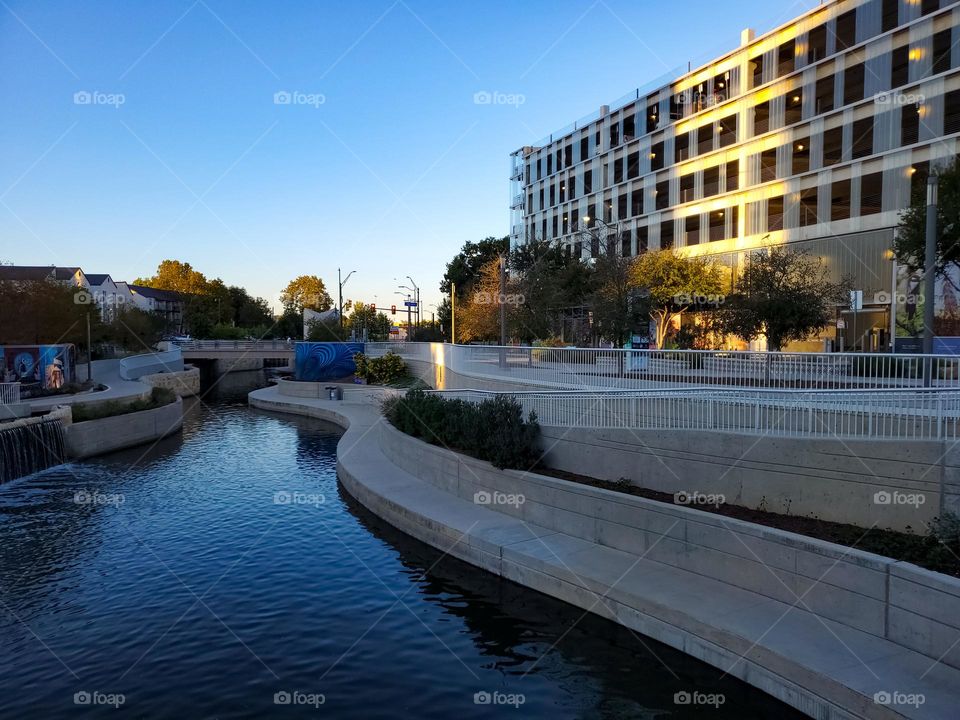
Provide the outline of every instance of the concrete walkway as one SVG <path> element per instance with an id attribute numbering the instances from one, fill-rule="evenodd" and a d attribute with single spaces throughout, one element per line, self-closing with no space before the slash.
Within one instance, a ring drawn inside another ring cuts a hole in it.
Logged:
<path id="1" fill-rule="evenodd" d="M 338 444 L 338 474 L 346 490 L 368 508 L 403 531 L 447 553 L 509 579 L 561 599 L 679 649 L 761 689 L 815 718 L 830 720 L 857 718 L 905 718 L 930 720 L 960 717 L 960 671 L 889 641 L 748 590 L 623 551 L 550 530 L 457 497 L 395 465 L 381 450 L 378 425 L 383 422 L 375 396 L 354 390 L 341 402 L 284 396 L 274 387 L 251 392 L 249 402 L 254 407 L 326 419 L 348 428 Z M 922 696 L 922 704 L 897 703 L 889 705 L 874 700 L 878 693 Z"/>
<path id="2" fill-rule="evenodd" d="M 107 390 L 70 395 L 57 395 L 24 400 L 30 404 L 32 413 L 48 411 L 57 405 L 68 405 L 113 400 L 134 399 L 151 390 L 151 386 L 143 382 L 125 380 L 120 377 L 120 359 L 93 361 L 92 378 L 94 382 L 107 386 Z M 87 377 L 87 364 L 83 363 L 76 366 L 76 379 L 82 383 Z"/>

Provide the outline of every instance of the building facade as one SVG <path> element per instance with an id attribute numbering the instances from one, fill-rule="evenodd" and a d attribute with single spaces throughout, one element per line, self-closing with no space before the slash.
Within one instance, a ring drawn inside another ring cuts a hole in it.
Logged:
<path id="1" fill-rule="evenodd" d="M 637 90 L 624 100 L 511 155 L 511 246 L 536 238 L 561 242 L 582 258 L 598 251 L 583 244 L 583 229 L 597 226 L 615 237 L 624 254 L 636 255 L 649 249 L 674 248 L 686 254 L 711 255 L 731 269 L 731 283 L 752 251 L 770 245 L 787 244 L 822 258 L 836 278 L 848 276 L 863 294 L 863 309 L 837 308 L 837 327 L 806 344 L 806 350 L 842 344 L 864 350 L 888 350 L 904 315 L 905 290 L 916 283 L 895 263 L 891 250 L 899 215 L 931 170 L 952 162 L 957 155 L 960 120 L 960 3 L 943 0 L 834 0 L 758 37 L 745 29 L 738 48 L 667 83 Z M 939 298 L 939 305 L 955 306 L 952 298 Z"/>

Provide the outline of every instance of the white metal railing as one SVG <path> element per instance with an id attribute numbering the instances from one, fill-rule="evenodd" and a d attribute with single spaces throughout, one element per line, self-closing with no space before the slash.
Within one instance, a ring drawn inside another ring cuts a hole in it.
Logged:
<path id="1" fill-rule="evenodd" d="M 447 368 L 462 375 L 543 387 L 579 389 L 625 389 L 711 387 L 788 389 L 809 390 L 860 389 L 909 389 L 925 387 L 924 372 L 929 367 L 930 388 L 960 389 L 960 356 L 868 353 L 804 353 L 682 350 L 640 350 L 432 344 L 426 343 L 367 343 L 367 353 L 374 356 L 391 350 L 405 357 L 427 361 L 441 357 Z"/>
<path id="2" fill-rule="evenodd" d="M 254 341 L 242 340 L 199 340 L 171 341 L 171 343 L 183 350 L 276 350 L 293 351 L 295 343 L 279 339 L 274 340 L 258 340 Z"/>
<path id="3" fill-rule="evenodd" d="M 178 372 L 183 370 L 183 362 L 181 348 L 176 348 L 170 351 L 147 353 L 126 357 L 120 360 L 120 367 L 119 371 L 120 377 L 126 380 L 134 380 L 144 375 L 165 372 Z"/>
<path id="4" fill-rule="evenodd" d="M 20 403 L 20 394 L 21 386 L 19 382 L 12 383 L 0 383 L 0 405 L 11 405 Z"/>
<path id="5" fill-rule="evenodd" d="M 870 392 L 854 391 L 798 391 L 689 389 L 676 390 L 577 392 L 571 391 L 501 393 L 475 390 L 431 391 L 443 397 L 476 402 L 501 395 L 518 399 L 526 414 L 533 411 L 542 425 L 586 429 L 627 429 L 706 430 L 793 437 L 846 438 L 912 440 L 956 439 L 960 434 L 960 391 L 927 390 Z"/>

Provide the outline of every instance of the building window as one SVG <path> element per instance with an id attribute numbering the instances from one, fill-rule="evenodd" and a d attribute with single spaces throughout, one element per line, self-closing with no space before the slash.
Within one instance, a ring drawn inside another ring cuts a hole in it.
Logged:
<path id="1" fill-rule="evenodd" d="M 685 218 L 685 246 L 691 246 L 699 244 L 700 219 L 699 215 L 692 215 Z"/>
<path id="2" fill-rule="evenodd" d="M 623 118 L 623 141 L 628 142 L 636 138 L 635 119 L 635 114 L 630 114 Z"/>
<path id="3" fill-rule="evenodd" d="M 715 166 L 704 170 L 703 177 L 703 193 L 704 197 L 709 197 L 720 193 L 720 166 Z"/>
<path id="4" fill-rule="evenodd" d="M 807 172 L 810 168 L 810 141 L 808 136 L 795 141 L 792 146 L 792 162 L 791 173 L 795 175 Z"/>
<path id="5" fill-rule="evenodd" d="M 713 124 L 711 123 L 697 129 L 698 149 L 698 154 L 703 154 L 709 152 L 713 149 Z"/>
<path id="6" fill-rule="evenodd" d="M 689 132 L 675 136 L 675 162 L 680 162 L 689 158 Z"/>
<path id="7" fill-rule="evenodd" d="M 905 146 L 919 142 L 919 106 L 912 104 L 901 106 L 901 145 Z"/>
<path id="8" fill-rule="evenodd" d="M 769 101 L 765 101 L 755 106 L 753 110 L 754 122 L 754 135 L 759 135 L 765 133 L 769 130 L 769 119 L 770 115 L 769 106 Z"/>
<path id="9" fill-rule="evenodd" d="M 845 105 L 850 104 L 863 99 L 865 87 L 865 66 L 862 62 L 845 69 L 844 74 L 844 84 L 843 101 Z"/>
<path id="10" fill-rule="evenodd" d="M 834 107 L 834 74 L 817 80 L 816 86 L 815 109 L 816 114 L 820 114 L 831 111 Z"/>
<path id="11" fill-rule="evenodd" d="M 638 178 L 640 169 L 639 151 L 634 152 L 629 154 L 627 166 L 627 178 L 630 179 Z"/>
<path id="12" fill-rule="evenodd" d="M 896 89 L 908 83 L 909 79 L 909 45 L 902 45 L 902 46 L 894 48 L 891 54 L 891 88 Z"/>
<path id="13" fill-rule="evenodd" d="M 549 187 L 549 204 L 552 208 L 556 203 L 556 185 L 552 182 Z"/>
<path id="14" fill-rule="evenodd" d="M 945 93 L 944 98 L 944 134 L 951 134 L 960 132 L 960 90 L 956 90 Z"/>
<path id="15" fill-rule="evenodd" d="M 882 0 L 882 32 L 886 32 L 898 26 L 899 24 L 899 10 L 900 0 Z"/>
<path id="16" fill-rule="evenodd" d="M 825 25 L 821 25 L 809 31 L 808 38 L 807 63 L 811 64 L 826 57 L 827 53 L 827 34 Z"/>
<path id="17" fill-rule="evenodd" d="M 618 158 L 614 160 L 614 171 L 613 178 L 615 185 L 623 181 L 624 160 L 622 158 Z"/>
<path id="18" fill-rule="evenodd" d="M 810 226 L 818 223 L 817 206 L 817 187 L 801 190 L 800 195 L 799 209 L 800 213 L 799 222 L 800 227 Z"/>
<path id="19" fill-rule="evenodd" d="M 632 192 L 631 197 L 631 217 L 639 216 L 643 214 L 643 189 L 635 187 Z"/>
<path id="20" fill-rule="evenodd" d="M 679 190 L 680 188 L 680 202 L 684 203 L 692 201 L 695 199 L 694 188 L 694 174 L 692 173 L 680 177 Z"/>
<path id="21" fill-rule="evenodd" d="M 849 48 L 856 44 L 856 10 L 852 10 L 841 15 L 836 18 L 836 50 L 838 51 Z"/>
<path id="22" fill-rule="evenodd" d="M 767 182 L 776 179 L 777 175 L 777 148 L 772 148 L 760 153 L 760 182 Z"/>
<path id="23" fill-rule="evenodd" d="M 649 241 L 649 232 L 647 226 L 641 226 L 637 228 L 637 254 L 639 255 L 647 252 Z"/>
<path id="24" fill-rule="evenodd" d="M 873 138 L 874 118 L 871 116 L 854 121 L 853 129 L 852 157 L 855 159 L 866 157 L 873 154 Z"/>
<path id="25" fill-rule="evenodd" d="M 842 158 L 842 144 L 843 126 L 826 130 L 823 134 L 823 166 L 829 166 L 841 162 Z"/>
<path id="26" fill-rule="evenodd" d="M 669 194 L 669 179 L 657 182 L 655 190 L 656 194 L 655 208 L 658 210 L 666 209 L 670 205 Z"/>
<path id="27" fill-rule="evenodd" d="M 880 213 L 882 210 L 883 172 L 876 172 L 861 176 L 861 188 L 860 215 L 865 216 Z"/>
<path id="28" fill-rule="evenodd" d="M 564 149 L 565 167 L 570 167 L 573 163 L 573 159 L 572 144 L 567 144 Z"/>
<path id="29" fill-rule="evenodd" d="M 592 170 L 585 169 L 583 175 L 584 194 L 588 194 L 593 191 L 592 174 Z"/>
<path id="30" fill-rule="evenodd" d="M 620 234 L 621 253 L 623 257 L 630 257 L 632 254 L 632 241 L 631 232 L 628 230 Z"/>
<path id="31" fill-rule="evenodd" d="M 726 191 L 729 192 L 738 189 L 739 169 L 739 164 L 738 160 L 731 160 L 726 163 L 725 171 Z"/>
<path id="32" fill-rule="evenodd" d="M 799 88 L 786 94 L 785 99 L 785 115 L 784 120 L 786 125 L 791 125 L 801 121 L 802 117 L 802 90 Z"/>
<path id="33" fill-rule="evenodd" d="M 736 143 L 737 133 L 737 115 L 730 115 L 720 120 L 719 125 L 719 146 L 722 148 Z"/>
<path id="34" fill-rule="evenodd" d="M 763 84 L 763 56 L 761 55 L 750 60 L 749 65 L 751 69 L 751 75 L 752 81 L 751 88 L 755 88 Z"/>
<path id="35" fill-rule="evenodd" d="M 832 185 L 831 200 L 831 221 L 836 221 L 850 218 L 851 214 L 851 181 L 848 179 L 834 182 Z"/>
<path id="36" fill-rule="evenodd" d="M 783 229 L 783 215 L 784 205 L 783 196 L 770 197 L 767 201 L 767 232 L 779 231 Z"/>
<path id="37" fill-rule="evenodd" d="M 939 9 L 939 0 L 922 0 L 921 5 L 921 15 L 925 15 L 930 14 L 934 12 Z"/>
<path id="38" fill-rule="evenodd" d="M 660 249 L 668 249 L 673 247 L 674 235 L 674 222 L 672 219 L 667 221 L 661 222 L 660 227 Z"/>
<path id="39" fill-rule="evenodd" d="M 580 160 L 583 161 L 589 158 L 589 137 L 583 137 L 580 141 Z M 612 148 L 616 143 L 611 143 Z M 611 132 L 614 130 L 611 128 Z M 613 125 L 616 127 L 616 124 Z"/>
<path id="40" fill-rule="evenodd" d="M 711 242 L 725 239 L 726 233 L 725 229 L 726 221 L 726 214 L 724 210 L 719 210 L 709 213 L 709 240 Z"/>
<path id="41" fill-rule="evenodd" d="M 652 146 L 650 154 L 651 164 L 651 170 L 656 171 L 664 168 L 664 142 L 661 141 L 656 143 Z"/>
<path id="42" fill-rule="evenodd" d="M 659 125 L 659 104 L 653 104 L 647 107 L 647 119 L 646 126 L 647 133 L 651 133 L 657 129 Z"/>
<path id="43" fill-rule="evenodd" d="M 619 220 L 623 220 L 627 218 L 628 202 L 628 193 L 624 190 L 619 194 L 617 206 L 617 217 Z"/>
<path id="44" fill-rule="evenodd" d="M 792 39 L 779 46 L 777 51 L 778 63 L 778 78 L 792 73 L 794 69 L 795 49 L 795 40 Z"/>
<path id="45" fill-rule="evenodd" d="M 936 74 L 948 71 L 951 67 L 952 33 L 951 27 L 939 32 L 935 33 L 933 37 L 933 73 Z"/>

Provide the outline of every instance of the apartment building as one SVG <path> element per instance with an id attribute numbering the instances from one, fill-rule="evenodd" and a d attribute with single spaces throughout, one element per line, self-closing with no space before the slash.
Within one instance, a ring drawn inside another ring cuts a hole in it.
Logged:
<path id="1" fill-rule="evenodd" d="M 523 147 L 511 155 L 511 246 L 536 238 L 561 242 L 580 258 L 598 253 L 597 243 L 584 243 L 584 228 L 599 228 L 628 256 L 668 246 L 688 254 L 708 254 L 732 269 L 731 284 L 751 252 L 768 245 L 787 244 L 821 257 L 836 277 L 849 276 L 863 293 L 862 309 L 837 308 L 837 327 L 806 344 L 809 350 L 840 343 L 866 350 L 889 350 L 892 336 L 909 334 L 898 328 L 916 280 L 896 266 L 891 250 L 899 214 L 931 170 L 956 158 L 960 124 L 960 3 L 934 0 L 834 0 L 758 37 L 745 29 L 739 47 L 705 65 L 642 89 L 532 146 Z M 947 285 L 938 290 L 938 307 L 952 312 L 957 304 Z"/>

